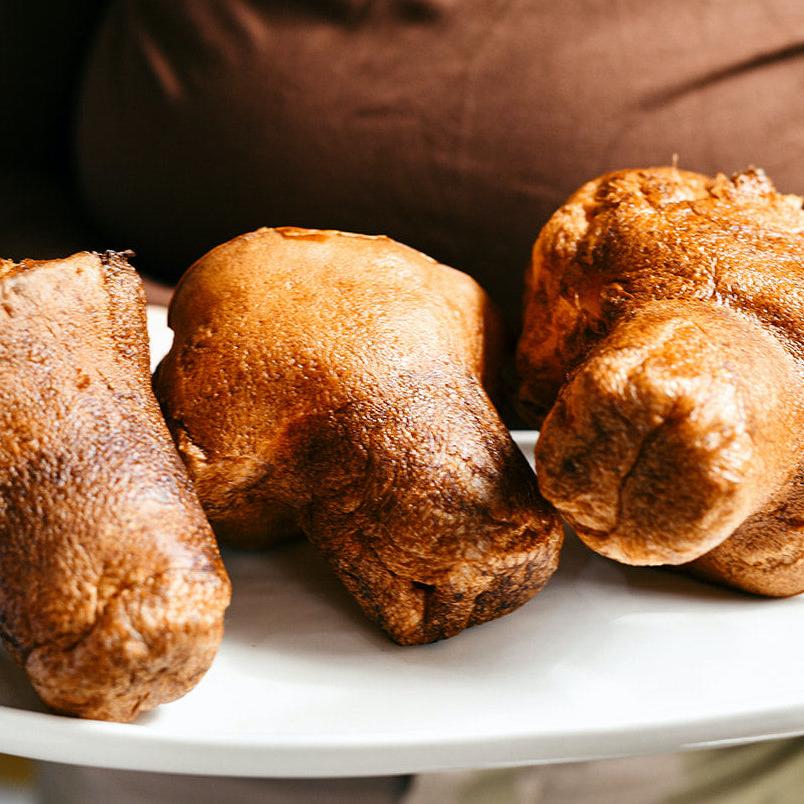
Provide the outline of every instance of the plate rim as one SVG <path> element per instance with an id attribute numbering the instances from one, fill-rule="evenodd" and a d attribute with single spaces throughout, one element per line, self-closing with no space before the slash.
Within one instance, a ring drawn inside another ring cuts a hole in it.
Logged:
<path id="1" fill-rule="evenodd" d="M 261 734 L 216 735 L 210 732 L 191 734 L 175 732 L 154 733 L 139 725 L 77 719 L 0 705 L 0 751 L 33 759 L 114 769 L 201 775 L 276 778 L 355 777 L 560 763 L 703 749 L 804 735 L 804 704 L 792 707 L 753 710 L 726 716 L 669 719 L 652 725 L 633 723 L 581 732 L 573 731 L 495 733 L 486 731 L 483 735 L 374 732 L 355 734 L 297 734 L 281 736 Z"/>

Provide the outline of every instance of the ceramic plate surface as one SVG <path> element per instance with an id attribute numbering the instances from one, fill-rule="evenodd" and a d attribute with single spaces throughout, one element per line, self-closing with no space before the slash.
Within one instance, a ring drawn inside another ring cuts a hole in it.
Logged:
<path id="1" fill-rule="evenodd" d="M 804 733 L 804 596 L 783 600 L 765 600 L 709 586 L 669 572 L 624 567 L 591 554 L 570 536 L 559 571 L 543 593 L 515 613 L 432 646 L 399 648 L 368 622 L 309 545 L 298 543 L 267 554 L 230 552 L 224 555 L 235 588 L 223 645 L 210 672 L 192 693 L 128 725 L 76 720 L 45 713 L 18 667 L 0 654 L 0 751 L 55 761 L 144 770 L 204 774 L 299 777 L 350 776 L 561 761 L 642 754 Z M 150 314 L 154 352 L 164 352 L 170 340 L 162 309 Z M 535 433 L 514 434 L 525 453 L 531 457 Z"/>

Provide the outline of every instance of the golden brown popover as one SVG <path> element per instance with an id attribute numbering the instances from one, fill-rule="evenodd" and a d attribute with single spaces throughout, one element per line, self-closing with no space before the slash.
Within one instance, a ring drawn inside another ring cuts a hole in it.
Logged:
<path id="1" fill-rule="evenodd" d="M 562 534 L 558 518 L 539 493 L 533 474 L 499 417 L 485 388 L 498 365 L 499 324 L 487 296 L 472 279 L 388 238 L 284 227 L 254 231 L 217 247 L 191 267 L 180 282 L 169 310 L 175 343 L 155 375 L 155 387 L 169 425 L 215 530 L 228 540 L 252 545 L 269 543 L 301 531 L 324 553 L 338 576 L 368 614 L 400 644 L 424 643 L 451 636 L 464 628 L 508 613 L 532 597 L 555 571 Z"/>
<path id="2" fill-rule="evenodd" d="M 0 262 L 0 635 L 5 646 L 20 663 L 44 702 L 58 711 L 89 718 L 129 721 L 141 712 L 181 696 L 196 684 L 212 662 L 220 640 L 230 588 L 212 533 L 165 426 L 151 389 L 143 285 L 124 255 L 80 253 L 62 260 Z"/>
<path id="3" fill-rule="evenodd" d="M 518 352 L 522 409 L 543 430 L 535 452 L 541 488 L 593 550 L 629 564 L 691 564 L 693 572 L 757 593 L 782 596 L 804 591 L 804 214 L 799 196 L 780 195 L 760 170 L 713 178 L 668 167 L 610 173 L 583 186 L 556 212 L 537 239 L 527 280 L 525 325 Z"/>

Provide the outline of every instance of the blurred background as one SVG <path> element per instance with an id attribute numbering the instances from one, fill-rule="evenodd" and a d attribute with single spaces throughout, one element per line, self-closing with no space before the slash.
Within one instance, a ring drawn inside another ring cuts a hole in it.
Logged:
<path id="1" fill-rule="evenodd" d="M 804 77 L 804 6 L 790 0 L 617 0 L 580 0 L 570 3 L 457 0 L 72 0 L 0 2 L 0 166 L 0 254 L 13 258 L 54 256 L 80 248 L 136 250 L 140 270 L 170 284 L 209 247 L 260 225 L 293 225 L 387 234 L 474 275 L 496 299 L 514 330 L 519 316 L 522 273 L 534 238 L 553 210 L 581 183 L 611 169 L 670 163 L 676 154 L 681 167 L 712 173 L 759 165 L 788 193 L 804 188 L 801 88 Z"/>

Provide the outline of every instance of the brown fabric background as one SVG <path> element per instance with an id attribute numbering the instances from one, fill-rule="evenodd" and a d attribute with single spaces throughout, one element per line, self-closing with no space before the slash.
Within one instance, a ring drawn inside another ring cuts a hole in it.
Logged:
<path id="1" fill-rule="evenodd" d="M 0 195 L 0 257 L 57 257 L 79 248 L 102 247 L 103 237 L 95 234 L 87 225 L 76 199 L 69 168 L 71 156 L 70 134 L 83 61 L 91 43 L 95 23 L 106 0 L 0 0 Z"/>
<path id="2" fill-rule="evenodd" d="M 209 246 L 257 225 L 299 225 L 387 233 L 477 276 L 514 320 L 518 315 L 521 276 L 534 236 L 554 208 L 581 182 L 609 169 L 667 163 L 675 152 L 686 169 L 732 171 L 753 163 L 764 167 L 785 191 L 804 191 L 804 3 L 781 0 L 580 0 L 573 2 L 481 0 L 345 0 L 282 2 L 238 0 L 131 0 L 111 4 L 87 71 L 77 131 L 78 158 L 84 197 L 112 245 L 137 249 L 146 266 L 173 280 Z"/>
<path id="3" fill-rule="evenodd" d="M 60 170 L 65 166 L 69 147 L 68 131 L 73 112 L 76 90 L 84 55 L 88 50 L 98 15 L 106 0 L 1 0 L 0 10 L 0 163 L 2 167 L 21 162 L 44 168 Z"/>

